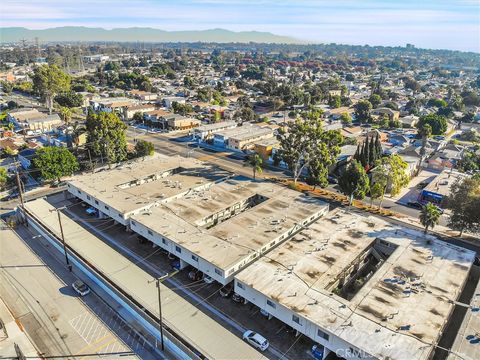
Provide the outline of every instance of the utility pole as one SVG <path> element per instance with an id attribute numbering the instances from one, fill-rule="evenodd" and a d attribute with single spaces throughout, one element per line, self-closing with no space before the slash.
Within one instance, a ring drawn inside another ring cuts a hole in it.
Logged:
<path id="1" fill-rule="evenodd" d="M 161 345 L 161 350 L 164 351 L 164 346 L 163 327 L 163 318 L 162 314 L 161 295 L 161 289 L 160 285 L 163 280 L 164 280 L 175 275 L 175 274 L 179 272 L 179 270 L 175 270 L 175 271 L 166 274 L 162 276 L 155 279 L 156 283 L 157 290 L 158 296 L 159 319 L 159 326 Z M 154 281 L 149 282 L 150 283 Z"/>
<path id="2" fill-rule="evenodd" d="M 16 179 L 18 190 L 19 195 L 21 203 L 22 210 L 24 210 L 24 200 L 21 181 L 18 170 L 18 161 L 15 161 L 16 177 Z"/>
<path id="3" fill-rule="evenodd" d="M 66 263 L 67 266 L 69 271 L 72 272 L 72 266 L 69 261 L 68 255 L 66 247 L 66 244 L 64 236 L 63 228 L 61 220 L 60 210 L 65 209 L 65 207 L 61 207 L 63 208 L 57 208 L 49 211 L 51 212 L 56 211 L 57 213 L 60 230 L 62 243 L 64 251 Z"/>
<path id="4" fill-rule="evenodd" d="M 165 277 L 161 277 L 163 278 L 157 278 L 156 280 L 156 284 L 158 292 L 158 296 L 159 314 L 159 326 L 160 334 L 161 346 L 161 350 L 164 351 L 164 346 L 163 327 L 163 319 L 162 315 L 161 298 L 161 293 L 160 280 Z"/>

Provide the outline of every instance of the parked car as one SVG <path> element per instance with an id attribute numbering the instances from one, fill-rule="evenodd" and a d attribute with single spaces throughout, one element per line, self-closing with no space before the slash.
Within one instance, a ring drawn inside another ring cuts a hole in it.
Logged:
<path id="1" fill-rule="evenodd" d="M 188 275 L 189 279 L 194 281 L 198 281 L 203 279 L 203 273 L 201 271 L 194 269 L 193 269 L 189 271 Z"/>
<path id="2" fill-rule="evenodd" d="M 316 344 L 314 346 L 313 344 L 311 351 L 314 358 L 315 359 L 322 360 L 324 355 L 324 348 L 322 345 Z"/>
<path id="3" fill-rule="evenodd" d="M 76 293 L 77 292 L 80 296 L 84 296 L 90 293 L 90 289 L 84 282 L 80 280 L 76 280 L 72 285 L 72 287 Z"/>
<path id="4" fill-rule="evenodd" d="M 91 216 L 92 216 L 96 215 L 97 211 L 94 207 L 89 207 L 86 209 L 86 213 Z"/>
<path id="5" fill-rule="evenodd" d="M 220 295 L 225 298 L 227 298 L 231 297 L 234 291 L 233 292 L 233 287 L 232 283 L 230 283 L 222 287 L 219 291 Z"/>
<path id="6" fill-rule="evenodd" d="M 244 299 L 245 300 L 243 297 L 236 293 L 233 293 L 232 296 L 232 300 L 235 302 L 240 303 L 244 303 Z"/>
<path id="7" fill-rule="evenodd" d="M 261 335 L 250 330 L 247 330 L 243 335 L 243 340 L 247 341 L 249 344 L 258 349 L 262 351 L 264 351 L 269 347 L 269 343 L 268 340 Z"/>
<path id="8" fill-rule="evenodd" d="M 170 264 L 172 268 L 172 269 L 176 270 L 180 270 L 180 261 L 179 259 L 175 259 L 170 262 Z"/>
<path id="9" fill-rule="evenodd" d="M 407 201 L 407 206 L 418 209 L 420 209 L 424 206 L 422 204 L 417 201 L 409 201 L 408 203 Z"/>
<path id="10" fill-rule="evenodd" d="M 262 309 L 260 309 L 260 314 L 263 315 L 263 316 L 268 318 L 270 315 L 266 310 Z"/>
<path id="11" fill-rule="evenodd" d="M 210 284 L 214 282 L 214 279 L 207 275 L 204 275 L 203 280 L 205 283 Z"/>

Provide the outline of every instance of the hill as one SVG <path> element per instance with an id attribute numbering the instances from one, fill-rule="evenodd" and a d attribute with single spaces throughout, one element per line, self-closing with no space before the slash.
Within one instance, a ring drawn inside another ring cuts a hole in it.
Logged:
<path id="1" fill-rule="evenodd" d="M 137 27 L 129 28 L 119 28 L 108 30 L 101 28 L 97 28 L 70 26 L 68 27 L 59 27 L 40 30 L 33 30 L 21 27 L 12 27 L 0 28 L 0 42 L 5 43 L 17 42 L 23 39 L 32 41 L 37 37 L 43 42 L 74 42 L 79 41 L 92 42 L 97 41 L 130 42 L 142 41 L 149 42 L 209 42 L 228 43 L 233 42 L 244 43 L 248 42 L 263 43 L 300 43 L 300 41 L 293 38 L 277 35 L 267 32 L 248 31 L 236 32 L 222 29 L 218 29 L 195 31 L 166 31 L 158 29 Z"/>

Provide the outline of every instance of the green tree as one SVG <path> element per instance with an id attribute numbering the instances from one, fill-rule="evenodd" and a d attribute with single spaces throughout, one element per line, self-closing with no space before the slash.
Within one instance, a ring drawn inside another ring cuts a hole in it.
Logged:
<path id="1" fill-rule="evenodd" d="M 152 142 L 150 142 L 143 140 L 139 140 L 135 145 L 135 152 L 137 157 L 141 157 L 150 156 L 154 154 L 154 146 Z"/>
<path id="2" fill-rule="evenodd" d="M 238 120 L 240 120 L 241 123 L 245 122 L 249 122 L 254 120 L 256 116 L 254 111 L 249 107 L 243 107 L 242 109 L 238 110 L 235 112 L 233 117 Z"/>
<path id="3" fill-rule="evenodd" d="M 71 108 L 77 107 L 81 107 L 83 104 L 83 99 L 82 95 L 77 93 L 73 91 L 69 91 L 55 96 L 55 101 L 61 106 Z"/>
<path id="4" fill-rule="evenodd" d="M 4 190 L 7 183 L 8 178 L 8 174 L 6 169 L 4 167 L 0 167 L 0 189 L 3 190 Z"/>
<path id="5" fill-rule="evenodd" d="M 352 118 L 349 113 L 345 112 L 341 114 L 340 119 L 342 123 L 342 124 L 346 125 L 350 125 L 352 122 Z"/>
<path id="6" fill-rule="evenodd" d="M 424 233 L 427 234 L 428 230 L 428 228 L 432 228 L 437 224 L 438 224 L 441 214 L 439 210 L 435 205 L 431 203 L 427 203 L 427 204 L 423 206 L 420 212 L 419 219 L 421 223 L 424 227 Z"/>
<path id="7" fill-rule="evenodd" d="M 2 89 L 6 94 L 11 94 L 12 91 L 14 86 L 13 85 L 12 83 L 5 81 L 0 81 L 0 86 Z"/>
<path id="8" fill-rule="evenodd" d="M 70 123 L 73 114 L 71 109 L 67 107 L 61 107 L 60 110 L 60 116 L 64 122 L 68 125 Z"/>
<path id="9" fill-rule="evenodd" d="M 76 158 L 67 148 L 59 147 L 45 147 L 37 150 L 36 155 L 33 160 L 34 167 L 38 169 L 43 179 L 50 180 L 56 180 L 60 181 L 62 177 L 71 175 L 80 168 Z"/>
<path id="10" fill-rule="evenodd" d="M 144 114 L 143 116 L 142 112 L 135 112 L 132 118 L 136 123 L 142 123 L 144 119 Z"/>
<path id="11" fill-rule="evenodd" d="M 322 122 L 317 120 L 310 120 L 306 119 L 288 123 L 287 127 L 280 129 L 277 137 L 280 142 L 280 148 L 278 154 L 279 158 L 283 160 L 293 174 L 294 182 L 297 182 L 304 169 L 311 167 L 312 173 L 322 174 L 326 172 L 318 168 L 313 169 L 313 161 L 318 162 L 319 166 L 328 167 L 333 164 L 340 152 L 340 145 L 344 139 L 338 131 L 324 131 L 322 127 Z"/>
<path id="12" fill-rule="evenodd" d="M 383 157 L 376 161 L 375 166 L 375 171 L 387 178 L 387 184 L 386 186 L 390 188 L 390 194 L 393 196 L 397 195 L 401 190 L 404 187 L 409 184 L 409 176 L 406 171 L 408 167 L 408 165 L 398 154 L 394 154 L 386 157 Z"/>
<path id="13" fill-rule="evenodd" d="M 480 177 L 478 178 L 466 178 L 453 184 L 451 188 L 450 193 L 446 200 L 446 207 L 452 210 L 449 218 L 449 227 L 460 231 L 460 237 L 465 229 L 466 230 L 476 233 L 480 232 Z"/>
<path id="14" fill-rule="evenodd" d="M 382 102 L 382 98 L 377 94 L 373 94 L 369 97 L 368 101 L 372 104 L 373 108 L 377 108 L 381 103 Z"/>
<path id="15" fill-rule="evenodd" d="M 427 105 L 427 106 L 432 107 L 442 108 L 448 106 L 448 103 L 443 99 L 436 98 L 432 98 L 428 100 Z"/>
<path id="16" fill-rule="evenodd" d="M 244 166 L 248 166 L 252 168 L 253 175 L 254 181 L 256 178 L 256 174 L 258 173 L 262 173 L 263 169 L 262 168 L 263 161 L 261 157 L 256 153 L 250 155 L 246 158 L 244 162 Z"/>
<path id="17" fill-rule="evenodd" d="M 127 144 L 125 131 L 127 127 L 118 117 L 117 114 L 101 112 L 98 114 L 90 112 L 87 117 L 86 126 L 88 147 L 95 156 L 106 157 L 108 163 L 114 163 L 124 161 L 127 157 Z"/>
<path id="18" fill-rule="evenodd" d="M 341 105 L 341 97 L 338 95 L 334 95 L 336 96 L 330 96 L 329 101 L 329 106 L 332 108 L 339 108 Z"/>
<path id="19" fill-rule="evenodd" d="M 428 124 L 429 125 L 430 125 L 432 131 L 432 135 L 441 135 L 445 133 L 447 129 L 448 126 L 447 121 L 445 117 L 437 114 L 429 114 L 420 117 L 418 122 L 416 125 L 417 129 L 422 129 L 424 125 Z"/>
<path id="20" fill-rule="evenodd" d="M 35 92 L 42 96 L 50 113 L 52 112 L 54 99 L 57 94 L 68 91 L 70 87 L 70 76 L 65 73 L 56 65 L 42 65 L 34 69 L 33 79 L 34 89 Z"/>
<path id="21" fill-rule="evenodd" d="M 351 205 L 354 198 L 359 200 L 364 199 L 369 190 L 369 179 L 362 165 L 358 161 L 354 160 L 349 163 L 344 171 L 339 178 L 339 186 L 343 194 L 347 195 L 349 198 L 349 204 Z"/>
<path id="22" fill-rule="evenodd" d="M 369 122 L 371 118 L 370 116 L 370 112 L 372 109 L 372 104 L 367 100 L 360 100 L 354 107 L 356 120 L 362 123 L 364 123 Z"/>

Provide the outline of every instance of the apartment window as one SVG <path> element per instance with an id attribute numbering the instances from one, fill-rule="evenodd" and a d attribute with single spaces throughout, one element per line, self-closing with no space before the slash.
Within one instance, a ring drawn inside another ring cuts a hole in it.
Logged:
<path id="1" fill-rule="evenodd" d="M 90 196 L 87 195 L 87 199 L 90 200 L 91 200 Z"/>
<path id="2" fill-rule="evenodd" d="M 175 250 L 179 253 L 183 252 L 182 251 L 182 250 L 179 246 L 175 246 Z"/>
<path id="3" fill-rule="evenodd" d="M 241 289 L 245 289 L 244 285 L 242 283 L 238 282 L 237 283 L 238 287 Z"/>
<path id="4" fill-rule="evenodd" d="M 83 193 L 79 190 L 76 191 L 80 194 L 81 194 Z"/>
<path id="5" fill-rule="evenodd" d="M 100 203 L 96 200 L 95 199 L 95 204 L 98 205 Z"/>
<path id="6" fill-rule="evenodd" d="M 106 210 L 109 210 L 109 207 L 105 205 L 106 206 L 104 206 Z"/>
<path id="7" fill-rule="evenodd" d="M 276 308 L 276 304 L 270 300 L 267 299 L 266 304 L 275 309 Z"/>
<path id="8" fill-rule="evenodd" d="M 131 221 L 131 225 L 134 226 L 136 226 L 136 223 L 133 221 Z"/>
<path id="9" fill-rule="evenodd" d="M 322 338 L 328 341 L 329 341 L 329 334 L 326 333 L 319 329 L 317 329 L 317 335 Z"/>
<path id="10" fill-rule="evenodd" d="M 300 320 L 300 318 L 298 316 L 294 315 L 292 315 L 292 321 L 300 325 L 301 325 Z"/>
<path id="11" fill-rule="evenodd" d="M 222 273 L 219 269 L 215 268 L 215 273 L 221 276 L 222 276 Z"/>
<path id="12" fill-rule="evenodd" d="M 198 257 L 194 255 L 191 255 L 191 257 L 193 260 L 198 262 Z"/>
<path id="13" fill-rule="evenodd" d="M 166 245 L 167 244 L 167 240 L 164 238 L 162 238 L 162 243 Z"/>
<path id="14" fill-rule="evenodd" d="M 150 230 L 148 230 L 148 234 L 153 236 L 153 232 Z"/>

